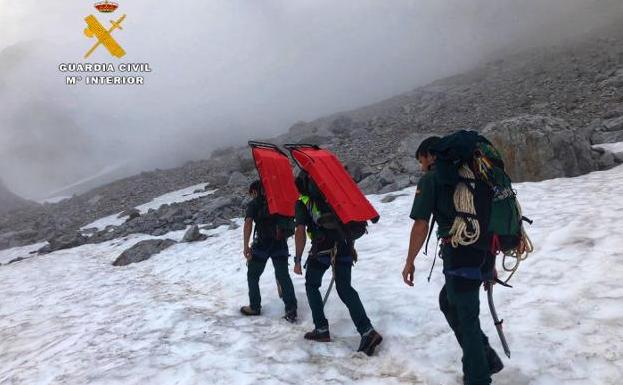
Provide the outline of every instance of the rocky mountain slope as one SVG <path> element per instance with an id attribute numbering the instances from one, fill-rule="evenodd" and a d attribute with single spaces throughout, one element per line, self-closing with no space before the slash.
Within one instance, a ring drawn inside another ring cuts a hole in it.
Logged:
<path id="1" fill-rule="evenodd" d="M 496 139 L 496 144 L 528 159 L 510 172 L 517 181 L 579 175 L 597 169 L 606 169 L 623 161 L 623 156 L 590 147 L 597 143 L 623 141 L 623 31 L 618 23 L 612 27 L 554 46 L 531 49 L 495 60 L 469 72 L 433 82 L 429 85 L 372 105 L 292 126 L 287 134 L 268 140 L 274 143 L 302 142 L 322 145 L 338 154 L 366 193 L 386 192 L 401 189 L 416 182 L 420 176 L 413 154 L 419 142 L 430 133 L 442 134 L 461 128 L 483 130 Z M 132 219 L 115 229 L 113 233 L 97 233 L 88 239 L 94 242 L 137 232 L 155 234 L 189 224 L 220 223 L 241 214 L 245 188 L 256 173 L 247 147 L 216 150 L 209 159 L 190 163 L 176 169 L 147 172 L 109 184 L 55 204 L 15 211 L 0 217 L 0 249 L 64 237 L 71 244 L 89 240 L 75 237 L 76 230 L 99 218 L 130 209 L 167 192 L 204 182 L 217 190 L 210 200 L 202 198 L 159 209 Z M 220 200 L 218 205 L 211 204 L 215 196 Z"/>
<path id="2" fill-rule="evenodd" d="M 21 209 L 34 207 L 36 205 L 35 203 L 22 198 L 15 194 L 6 187 L 4 183 L 0 179 L 0 215 L 7 214 L 12 211 Z"/>

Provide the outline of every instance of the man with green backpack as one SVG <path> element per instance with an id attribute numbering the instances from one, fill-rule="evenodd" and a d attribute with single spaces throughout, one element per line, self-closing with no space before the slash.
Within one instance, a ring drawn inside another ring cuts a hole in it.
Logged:
<path id="1" fill-rule="evenodd" d="M 265 268 L 268 258 L 272 259 L 279 291 L 285 305 L 285 319 L 290 322 L 295 322 L 297 318 L 297 302 L 292 281 L 289 274 L 288 267 L 289 252 L 286 240 L 294 234 L 294 219 L 269 214 L 268 205 L 260 180 L 256 180 L 249 186 L 249 193 L 252 198 L 246 209 L 245 221 L 243 229 L 244 247 L 244 255 L 247 260 L 248 271 L 247 275 L 250 304 L 241 308 L 241 313 L 248 316 L 261 315 L 261 298 L 259 284 L 259 280 Z M 253 242 L 250 247 L 250 241 L 253 233 Z M 255 222 L 255 232 L 253 227 Z"/>
<path id="2" fill-rule="evenodd" d="M 463 362 L 464 384 L 469 385 L 491 384 L 491 375 L 503 370 L 503 364 L 479 326 L 479 288 L 484 281 L 488 286 L 496 279 L 495 256 L 498 252 L 521 254 L 525 251 L 527 238 L 523 232 L 521 212 L 500 155 L 488 140 L 474 132 L 460 131 L 444 138 L 430 137 L 423 141 L 415 153 L 424 174 L 418 184 L 410 216 L 414 221 L 411 232 L 408 253 L 402 275 L 406 285 L 413 286 L 414 276 L 414 261 L 430 233 L 434 224 L 438 225 L 437 235 L 441 242 L 441 253 L 445 283 L 439 295 L 440 307 L 463 352 Z M 433 219 L 429 232 L 429 220 L 432 215 Z"/>

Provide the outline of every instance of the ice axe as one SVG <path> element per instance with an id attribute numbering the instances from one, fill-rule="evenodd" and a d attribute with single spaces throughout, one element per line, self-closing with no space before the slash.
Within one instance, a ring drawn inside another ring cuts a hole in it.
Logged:
<path id="1" fill-rule="evenodd" d="M 494 322 L 497 332 L 505 353 L 508 358 L 511 358 L 511 353 L 503 331 L 503 320 L 499 319 L 497 314 L 493 300 L 493 282 L 487 282 L 485 285 L 485 289 L 487 292 L 488 301 L 490 312 Z"/>

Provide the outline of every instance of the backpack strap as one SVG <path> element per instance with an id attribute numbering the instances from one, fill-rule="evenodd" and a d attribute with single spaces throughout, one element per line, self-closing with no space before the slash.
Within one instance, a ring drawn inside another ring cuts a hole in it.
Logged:
<path id="1" fill-rule="evenodd" d="M 428 246 L 436 221 L 436 216 L 437 215 L 433 214 L 428 233 L 425 245 L 424 255 L 429 255 L 427 254 L 428 250 Z"/>

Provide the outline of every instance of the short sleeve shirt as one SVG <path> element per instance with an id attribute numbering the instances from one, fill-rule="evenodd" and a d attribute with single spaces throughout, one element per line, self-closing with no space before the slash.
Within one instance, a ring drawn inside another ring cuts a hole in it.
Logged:
<path id="1" fill-rule="evenodd" d="M 253 199 L 247 204 L 245 214 L 245 218 L 249 218 L 255 220 L 257 217 L 258 208 L 258 204 L 257 199 Z"/>
<path id="2" fill-rule="evenodd" d="M 433 168 L 419 179 L 410 215 L 413 220 L 422 220 L 429 221 L 431 216 L 434 215 L 438 226 L 438 237 L 447 237 L 451 228 L 456 215 L 453 202 L 453 189 L 449 186 L 445 186 L 441 184 L 436 176 L 436 172 Z"/>

